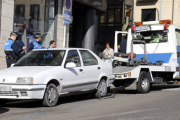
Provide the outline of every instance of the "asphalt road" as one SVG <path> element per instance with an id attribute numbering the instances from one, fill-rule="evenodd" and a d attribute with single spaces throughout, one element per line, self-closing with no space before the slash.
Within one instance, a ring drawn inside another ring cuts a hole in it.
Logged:
<path id="1" fill-rule="evenodd" d="M 158 85 L 153 87 L 151 92 L 147 94 L 139 94 L 134 91 L 124 91 L 120 89 L 111 89 L 111 92 L 115 94 L 115 98 L 104 98 L 100 100 L 94 98 L 91 94 L 74 96 L 61 98 L 57 106 L 52 108 L 42 107 L 40 101 L 16 101 L 10 102 L 4 107 L 0 107 L 0 120 L 18 120 L 22 119 L 27 120 L 180 120 L 180 85 Z"/>

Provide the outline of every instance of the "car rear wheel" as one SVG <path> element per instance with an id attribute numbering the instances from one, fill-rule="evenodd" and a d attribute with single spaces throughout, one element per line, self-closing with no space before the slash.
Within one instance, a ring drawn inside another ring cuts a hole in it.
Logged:
<path id="1" fill-rule="evenodd" d="M 107 88 L 106 81 L 103 79 L 102 79 L 99 84 L 97 90 L 95 94 L 95 98 L 96 97 L 98 98 L 103 97 L 107 95 Z"/>
<path id="2" fill-rule="evenodd" d="M 43 100 L 43 106 L 50 107 L 52 107 L 56 105 L 58 101 L 59 97 L 58 92 L 56 85 L 52 84 L 49 84 L 47 87 Z"/>

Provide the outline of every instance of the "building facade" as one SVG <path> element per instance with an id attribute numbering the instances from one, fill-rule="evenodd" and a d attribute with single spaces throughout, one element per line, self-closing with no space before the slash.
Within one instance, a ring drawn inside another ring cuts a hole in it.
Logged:
<path id="1" fill-rule="evenodd" d="M 178 14 L 180 13 L 178 13 L 180 9 L 180 0 L 134 0 L 134 20 L 135 22 L 146 21 L 164 20 L 168 19 L 172 20 L 172 23 L 176 25 L 180 26 L 180 16 Z"/>
<path id="2" fill-rule="evenodd" d="M 96 53 L 102 52 L 105 47 L 105 42 L 110 42 L 112 47 L 114 47 L 114 34 L 116 30 L 122 30 L 123 25 L 126 24 L 125 19 L 126 17 L 133 18 L 133 10 L 134 0 L 72 0 L 72 3 L 70 3 L 72 6 L 72 18 L 69 25 L 64 25 L 63 12 L 63 7 L 64 3 L 71 0 L 0 0 L 0 69 L 6 68 L 5 56 L 4 51 L 4 44 L 7 40 L 11 32 L 14 31 L 19 33 L 19 37 L 25 44 L 27 41 L 27 39 L 31 39 L 32 35 L 36 33 L 41 33 L 42 37 L 41 45 L 48 48 L 49 41 L 54 40 L 58 43 L 56 47 L 63 47 L 65 42 L 65 47 L 73 47 L 86 48 L 90 49 Z"/>

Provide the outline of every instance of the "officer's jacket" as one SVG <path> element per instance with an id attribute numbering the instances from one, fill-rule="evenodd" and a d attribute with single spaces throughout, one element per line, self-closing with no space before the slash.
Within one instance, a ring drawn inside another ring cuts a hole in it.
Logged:
<path id="1" fill-rule="evenodd" d="M 28 52 L 34 49 L 42 49 L 41 45 L 37 42 L 34 40 L 32 43 L 31 41 L 28 48 Z"/>
<path id="2" fill-rule="evenodd" d="M 19 53 L 22 52 L 22 49 L 19 49 L 18 44 L 17 46 L 16 42 L 13 41 L 13 40 L 9 38 L 4 45 L 5 54 L 7 55 L 18 56 Z"/>

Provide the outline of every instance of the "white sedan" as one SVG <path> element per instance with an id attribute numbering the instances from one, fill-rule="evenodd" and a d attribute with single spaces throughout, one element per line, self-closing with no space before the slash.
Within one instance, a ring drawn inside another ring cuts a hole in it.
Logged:
<path id="1" fill-rule="evenodd" d="M 114 80 L 114 76 L 112 72 L 112 66 L 110 62 L 104 62 L 96 55 L 91 51 L 86 49 L 76 48 L 68 48 L 64 49 L 48 49 L 34 50 L 30 52 L 23 57 L 15 64 L 11 68 L 7 68 L 0 71 L 0 104 L 7 99 L 43 99 L 43 106 L 55 106 L 58 101 L 59 96 L 68 95 L 84 92 L 95 90 L 95 97 L 101 97 L 107 95 L 107 88 L 112 84 Z"/>

